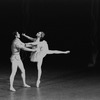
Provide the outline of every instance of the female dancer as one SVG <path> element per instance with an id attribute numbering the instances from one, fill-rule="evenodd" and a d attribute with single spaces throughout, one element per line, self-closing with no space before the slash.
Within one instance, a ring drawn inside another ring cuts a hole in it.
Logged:
<path id="1" fill-rule="evenodd" d="M 37 82 L 36 85 L 38 88 L 40 84 L 40 81 L 42 73 L 41 66 L 42 66 L 43 58 L 48 54 L 66 54 L 71 52 L 69 51 L 65 51 L 53 50 L 49 50 L 48 44 L 45 40 L 41 41 L 39 40 L 44 37 L 45 33 L 44 35 L 44 32 L 39 32 L 36 34 L 37 38 L 34 42 L 26 43 L 26 46 L 29 47 L 32 45 L 34 47 L 36 44 L 37 51 L 36 52 L 32 52 L 30 58 L 31 61 L 33 62 L 37 62 L 38 76 Z M 21 34 L 26 37 L 27 37 L 27 38 L 32 40 L 33 39 L 25 34 Z"/>

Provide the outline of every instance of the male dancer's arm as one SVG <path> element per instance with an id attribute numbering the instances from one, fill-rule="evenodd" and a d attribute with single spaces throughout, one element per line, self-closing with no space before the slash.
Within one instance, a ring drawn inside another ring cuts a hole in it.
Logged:
<path id="1" fill-rule="evenodd" d="M 32 51 L 30 52 L 37 51 L 37 48 L 33 49 L 31 49 L 26 47 L 21 48 L 26 51 Z"/>
<path id="2" fill-rule="evenodd" d="M 25 43 L 25 45 L 38 45 L 40 43 L 38 42 L 28 42 L 30 43 Z"/>
<path id="3" fill-rule="evenodd" d="M 19 41 L 16 45 L 17 47 L 23 50 L 28 51 L 32 51 L 30 52 L 37 51 L 37 48 L 33 49 L 32 49 L 25 47 L 25 44 L 21 41 Z"/>

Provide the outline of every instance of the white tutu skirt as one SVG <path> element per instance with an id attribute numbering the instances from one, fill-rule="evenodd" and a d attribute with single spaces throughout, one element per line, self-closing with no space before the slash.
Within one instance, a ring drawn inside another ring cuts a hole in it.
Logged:
<path id="1" fill-rule="evenodd" d="M 45 52 L 39 51 L 41 52 L 32 52 L 30 57 L 30 61 L 35 62 L 39 61 L 39 60 L 44 58 L 45 57 L 47 53 Z"/>

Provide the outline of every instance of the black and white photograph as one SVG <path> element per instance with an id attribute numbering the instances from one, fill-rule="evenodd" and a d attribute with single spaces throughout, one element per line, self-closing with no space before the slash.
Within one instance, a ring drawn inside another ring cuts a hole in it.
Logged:
<path id="1" fill-rule="evenodd" d="M 99 100 L 100 98 L 100 6 L 100 0 L 0 0 L 0 41 L 1 45 L 0 52 L 1 57 L 0 58 L 0 100 Z"/>

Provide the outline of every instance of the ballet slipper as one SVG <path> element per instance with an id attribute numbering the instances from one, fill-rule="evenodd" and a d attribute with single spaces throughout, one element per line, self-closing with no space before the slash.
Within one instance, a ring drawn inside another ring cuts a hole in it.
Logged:
<path id="1" fill-rule="evenodd" d="M 25 83 L 24 87 L 32 87 L 30 86 L 26 84 Z"/>
<path id="2" fill-rule="evenodd" d="M 40 84 L 40 81 L 37 81 L 36 86 L 38 88 Z"/>
<path id="3" fill-rule="evenodd" d="M 17 91 L 12 87 L 9 89 L 14 92 Z"/>

